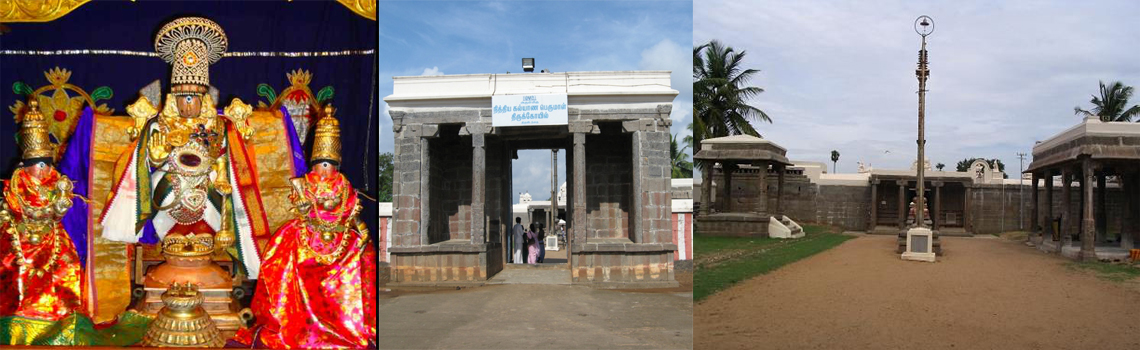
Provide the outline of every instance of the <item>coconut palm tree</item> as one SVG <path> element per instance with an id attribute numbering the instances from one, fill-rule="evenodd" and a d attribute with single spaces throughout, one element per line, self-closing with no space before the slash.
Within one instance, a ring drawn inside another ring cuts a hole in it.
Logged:
<path id="1" fill-rule="evenodd" d="M 671 135 L 671 141 L 670 148 L 672 168 L 672 178 L 692 178 L 693 172 L 693 164 L 688 160 L 689 156 L 684 151 L 690 146 L 680 147 L 679 146 L 676 135 Z"/>
<path id="2" fill-rule="evenodd" d="M 1134 116 L 1140 115 L 1140 105 L 1134 105 L 1127 108 L 1128 101 L 1132 95 L 1133 89 L 1131 86 L 1127 86 L 1118 81 L 1114 81 L 1107 87 L 1103 81 L 1099 82 L 1100 88 L 1100 98 L 1094 95 L 1090 102 L 1094 106 L 1092 111 L 1085 110 L 1078 106 L 1074 107 L 1075 114 L 1087 117 L 1096 117 L 1103 121 L 1131 121 Z"/>
<path id="3" fill-rule="evenodd" d="M 694 124 L 692 130 L 695 141 L 694 154 L 700 151 L 700 141 L 705 139 L 733 135 L 745 135 L 760 136 L 753 126 L 752 122 L 771 122 L 770 117 L 762 110 L 749 104 L 748 100 L 764 92 L 761 88 L 747 85 L 749 80 L 760 71 L 743 67 L 743 61 L 746 55 L 745 51 L 738 51 L 715 40 L 693 48 L 694 107 Z M 702 205 L 708 205 L 711 187 L 711 164 L 698 161 L 704 180 L 702 184 Z"/>
<path id="4" fill-rule="evenodd" d="M 836 173 L 836 164 L 840 157 L 840 153 L 836 150 L 832 150 L 831 153 L 831 159 L 833 163 L 833 173 Z"/>

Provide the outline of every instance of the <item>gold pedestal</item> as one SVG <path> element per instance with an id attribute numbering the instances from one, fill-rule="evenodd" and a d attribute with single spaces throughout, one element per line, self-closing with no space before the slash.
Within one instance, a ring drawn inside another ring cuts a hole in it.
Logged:
<path id="1" fill-rule="evenodd" d="M 233 283 L 229 273 L 211 259 L 210 255 L 184 256 L 163 253 L 166 262 L 148 269 L 144 281 L 145 297 L 136 309 L 147 315 L 158 315 L 163 306 L 163 294 L 173 283 L 200 285 L 198 291 L 203 298 L 201 307 L 213 320 L 223 335 L 231 335 L 245 325 L 244 321 L 253 317 L 249 309 L 242 309 L 240 304 L 232 294 Z"/>
<path id="2" fill-rule="evenodd" d="M 162 293 L 161 298 L 164 305 L 160 310 L 146 332 L 141 345 L 145 346 L 166 347 L 221 347 L 225 345 L 225 339 L 210 316 L 202 307 L 204 297 L 194 285 L 187 285 L 173 284 L 166 292 Z"/>

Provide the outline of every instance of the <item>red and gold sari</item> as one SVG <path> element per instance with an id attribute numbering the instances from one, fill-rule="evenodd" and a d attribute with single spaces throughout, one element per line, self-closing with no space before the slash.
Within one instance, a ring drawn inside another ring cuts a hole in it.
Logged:
<path id="1" fill-rule="evenodd" d="M 310 172 L 304 178 L 303 198 L 297 198 L 293 201 L 309 203 L 299 217 L 289 221 L 278 230 L 267 246 L 252 305 L 257 324 L 253 328 L 239 330 L 235 340 L 242 343 L 273 348 L 356 348 L 373 346 L 376 333 L 375 280 L 375 251 L 357 224 L 358 202 L 354 189 L 340 172 L 324 178 Z"/>
<path id="2" fill-rule="evenodd" d="M 4 202 L 7 214 L 0 219 L 0 274 L 0 314 L 9 325 L 1 337 L 5 343 L 18 344 L 43 337 L 53 323 L 76 314 L 83 315 L 86 309 L 82 291 L 82 267 L 74 245 L 59 221 L 70 207 L 71 193 L 70 180 L 52 168 L 41 180 L 20 168 L 16 170 L 4 188 Z M 28 324 L 21 327 L 13 327 L 11 323 Z"/>

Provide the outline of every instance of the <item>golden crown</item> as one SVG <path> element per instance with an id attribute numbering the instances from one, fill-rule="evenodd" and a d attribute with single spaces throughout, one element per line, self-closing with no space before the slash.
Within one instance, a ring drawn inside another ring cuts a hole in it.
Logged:
<path id="1" fill-rule="evenodd" d="M 317 122 L 316 128 L 314 132 L 313 151 L 309 161 L 326 160 L 330 160 L 339 164 L 341 160 L 341 146 L 339 121 L 333 115 L 333 109 L 330 105 L 326 105 L 322 116 Z"/>
<path id="2" fill-rule="evenodd" d="M 21 132 L 21 141 L 23 152 L 23 159 L 52 158 L 54 154 L 54 147 L 49 138 L 48 125 L 40 111 L 38 101 L 34 100 L 29 102 L 29 109 L 23 117 Z"/>
<path id="3" fill-rule="evenodd" d="M 222 28 L 216 23 L 208 19 L 199 17 L 183 17 L 166 24 L 159 31 L 155 39 L 155 48 L 160 57 L 173 66 L 171 81 L 172 86 L 187 84 L 209 86 L 209 65 L 214 63 L 221 59 L 228 46 L 228 40 Z M 196 90 L 191 92 L 200 92 Z"/>

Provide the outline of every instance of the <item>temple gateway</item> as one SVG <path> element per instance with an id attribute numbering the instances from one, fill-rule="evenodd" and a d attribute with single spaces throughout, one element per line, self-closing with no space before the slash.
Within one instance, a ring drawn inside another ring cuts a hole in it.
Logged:
<path id="1" fill-rule="evenodd" d="M 669 151 L 672 101 L 679 92 L 671 88 L 669 71 L 625 71 L 512 74 L 485 74 L 395 77 L 393 94 L 385 98 L 394 124 L 395 144 L 392 245 L 390 249 L 391 282 L 397 285 L 480 285 L 504 269 L 508 233 L 515 220 L 512 213 L 512 162 L 519 150 L 540 149 L 566 150 L 568 189 L 566 220 L 570 243 L 567 271 L 573 283 L 604 287 L 664 287 L 677 285 L 673 271 L 674 252 L 678 247 L 673 243 Z M 508 108 L 500 108 L 501 101 L 509 101 L 523 108 Z M 527 109 L 527 103 L 536 103 L 543 107 Z"/>

